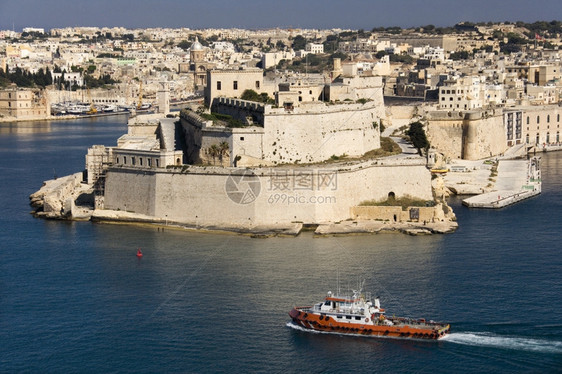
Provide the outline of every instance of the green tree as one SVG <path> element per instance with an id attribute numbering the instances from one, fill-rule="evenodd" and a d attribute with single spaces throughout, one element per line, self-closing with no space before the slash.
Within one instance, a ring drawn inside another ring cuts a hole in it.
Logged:
<path id="1" fill-rule="evenodd" d="M 293 40 L 292 46 L 293 50 L 298 51 L 296 50 L 301 50 L 305 49 L 307 41 L 302 35 L 297 35 Z"/>
<path id="2" fill-rule="evenodd" d="M 469 52 L 467 51 L 460 51 L 458 52 L 452 52 L 450 55 L 450 59 L 454 61 L 462 60 L 466 60 L 470 58 L 471 56 Z"/>
<path id="3" fill-rule="evenodd" d="M 186 40 L 182 40 L 179 44 L 178 42 L 178 47 L 184 50 L 188 50 L 191 47 L 192 43 Z"/>
<path id="4" fill-rule="evenodd" d="M 409 128 L 406 132 L 406 134 L 410 139 L 410 140 L 414 146 L 418 151 L 419 155 L 422 156 L 422 149 L 426 151 L 426 153 L 429 148 L 430 144 L 426 136 L 423 124 L 418 121 L 411 123 Z"/>
<path id="5" fill-rule="evenodd" d="M 246 89 L 242 94 L 240 98 L 243 100 L 261 102 L 261 98 L 259 94 L 255 91 L 251 89 Z"/>

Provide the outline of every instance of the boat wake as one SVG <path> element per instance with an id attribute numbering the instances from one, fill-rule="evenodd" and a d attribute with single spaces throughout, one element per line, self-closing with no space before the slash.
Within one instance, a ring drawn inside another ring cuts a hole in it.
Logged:
<path id="1" fill-rule="evenodd" d="M 320 333 L 320 331 L 307 329 L 304 328 L 291 322 L 287 322 L 286 325 L 287 327 L 300 331 L 311 332 L 315 332 Z"/>
<path id="2" fill-rule="evenodd" d="M 491 333 L 477 332 L 466 332 L 464 333 L 452 333 L 441 339 L 444 341 L 466 345 L 498 348 L 503 349 L 549 353 L 562 353 L 562 341 L 552 341 L 541 339 L 537 339 L 521 337 L 515 337 L 499 336 Z"/>

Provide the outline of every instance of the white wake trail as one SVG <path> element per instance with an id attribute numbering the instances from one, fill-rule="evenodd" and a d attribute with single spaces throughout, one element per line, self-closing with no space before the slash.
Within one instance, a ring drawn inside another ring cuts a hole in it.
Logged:
<path id="1" fill-rule="evenodd" d="M 500 336 L 489 333 L 479 332 L 466 332 L 464 333 L 452 333 L 442 339 L 442 340 L 459 344 L 474 346 L 490 347 L 497 348 L 506 349 L 527 351 L 547 353 L 562 353 L 562 342 L 539 339 L 520 337 L 516 337 Z"/>

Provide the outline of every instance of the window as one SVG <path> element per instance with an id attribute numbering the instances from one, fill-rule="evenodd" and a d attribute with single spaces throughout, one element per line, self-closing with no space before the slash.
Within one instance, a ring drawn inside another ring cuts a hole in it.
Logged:
<path id="1" fill-rule="evenodd" d="M 143 159 L 141 158 L 139 158 L 139 165 L 142 166 L 143 164 Z"/>
<path id="2" fill-rule="evenodd" d="M 127 158 L 125 155 L 123 158 L 123 164 L 127 164 Z"/>
<path id="3" fill-rule="evenodd" d="M 260 81 L 256 81 L 255 84 L 256 89 L 259 89 L 260 87 Z"/>
<path id="4" fill-rule="evenodd" d="M 134 165 L 135 165 L 136 159 L 135 161 L 135 157 L 131 157 L 131 164 Z"/>
<path id="5" fill-rule="evenodd" d="M 537 116 L 537 124 L 541 123 L 540 122 L 540 116 Z"/>
<path id="6" fill-rule="evenodd" d="M 240 137 L 240 141 L 244 141 L 244 137 Z"/>
<path id="7" fill-rule="evenodd" d="M 117 157 L 116 160 L 116 164 L 119 164 L 119 157 Z"/>
<path id="8" fill-rule="evenodd" d="M 148 158 L 147 161 L 147 166 L 151 167 L 152 166 L 151 159 L 152 158 Z"/>
<path id="9" fill-rule="evenodd" d="M 550 123 L 550 115 L 547 115 L 547 123 Z"/>
<path id="10" fill-rule="evenodd" d="M 530 118 L 528 117 L 526 117 L 526 123 L 529 124 L 530 122 Z"/>
<path id="11" fill-rule="evenodd" d="M 156 164 L 156 167 L 159 167 L 159 159 L 157 159 L 155 160 Z"/>
<path id="12" fill-rule="evenodd" d="M 221 90 L 221 81 L 217 81 L 217 90 Z"/>
<path id="13" fill-rule="evenodd" d="M 233 81 L 233 89 L 236 90 L 238 89 L 238 81 Z"/>

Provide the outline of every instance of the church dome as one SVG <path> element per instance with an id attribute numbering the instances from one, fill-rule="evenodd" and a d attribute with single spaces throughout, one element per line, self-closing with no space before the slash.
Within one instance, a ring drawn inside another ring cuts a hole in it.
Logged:
<path id="1" fill-rule="evenodd" d="M 199 42 L 197 36 L 195 41 L 191 46 L 191 51 L 199 51 L 203 50 L 203 47 L 201 43 Z"/>

